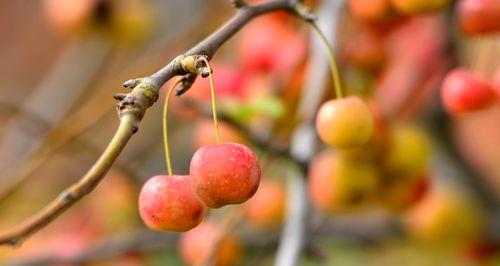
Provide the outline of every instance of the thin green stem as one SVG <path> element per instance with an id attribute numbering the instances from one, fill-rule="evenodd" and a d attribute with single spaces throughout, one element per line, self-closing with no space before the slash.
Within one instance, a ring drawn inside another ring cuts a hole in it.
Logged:
<path id="1" fill-rule="evenodd" d="M 326 37 L 324 34 L 314 22 L 311 22 L 312 27 L 313 27 L 320 37 L 325 47 L 327 52 L 327 56 L 329 61 L 332 78 L 334 83 L 336 98 L 340 98 L 339 99 L 343 97 L 342 91 L 339 74 L 337 66 L 333 52 L 331 47 L 330 46 Z"/>
<path id="2" fill-rule="evenodd" d="M 213 79 L 212 70 L 207 59 L 203 57 L 203 60 L 207 67 L 209 71 L 209 76 L 210 88 L 211 98 L 212 112 L 214 125 L 217 142 L 219 145 L 221 142 L 221 138 L 218 123 L 216 107 L 216 102 L 214 84 Z"/>
<path id="3" fill-rule="evenodd" d="M 170 87 L 168 91 L 166 96 L 165 101 L 162 118 L 163 124 L 163 137 L 164 147 L 166 162 L 166 166 L 168 173 L 169 176 L 173 175 L 169 145 L 168 134 L 168 122 L 167 118 L 168 110 L 169 103 L 173 92 L 176 86 L 182 82 L 182 79 L 179 79 Z"/>

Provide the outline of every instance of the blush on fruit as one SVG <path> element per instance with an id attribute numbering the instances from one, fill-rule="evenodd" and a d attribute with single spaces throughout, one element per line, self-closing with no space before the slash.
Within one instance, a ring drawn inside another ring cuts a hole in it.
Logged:
<path id="1" fill-rule="evenodd" d="M 196 228 L 183 234 L 180 239 L 179 247 L 182 258 L 187 265 L 201 265 L 206 262 L 209 257 L 214 253 L 214 264 L 217 266 L 222 266 L 237 265 L 242 256 L 242 251 L 239 239 L 234 234 L 229 233 L 222 237 L 224 228 L 221 228 L 215 221 L 206 220 Z"/>
<path id="2" fill-rule="evenodd" d="M 284 214 L 286 195 L 285 189 L 283 184 L 277 181 L 269 180 L 262 180 L 256 193 L 245 205 L 245 216 L 247 221 L 254 225 L 261 227 L 272 227 L 278 225 L 282 222 Z"/>
<path id="3" fill-rule="evenodd" d="M 500 1 L 496 0 L 460 0 L 458 2 L 457 11 L 458 23 L 463 32 L 470 36 L 485 34 L 500 31 Z"/>
<path id="4" fill-rule="evenodd" d="M 206 210 L 205 206 L 199 201 L 190 184 L 190 177 L 186 176 L 172 175 L 174 176 L 159 175 L 151 178 L 144 184 L 139 196 L 139 210 L 141 218 L 148 227 L 155 230 L 164 231 L 172 231 L 181 232 L 189 230 L 197 226 L 203 220 Z"/>
<path id="5" fill-rule="evenodd" d="M 208 207 L 217 208 L 230 204 L 237 204 L 245 202 L 254 195 L 258 188 L 261 175 L 261 170 L 257 158 L 250 148 L 238 143 L 225 142 L 221 144 L 201 148 L 193 155 L 190 166 L 191 185 L 198 196 Z"/>
<path id="6" fill-rule="evenodd" d="M 475 111 L 485 108 L 493 101 L 494 97 L 492 89 L 488 83 L 477 76 L 466 70 L 456 69 L 447 74 L 442 84 L 441 91 L 441 99 L 444 107 L 450 114 L 460 114 L 468 112 Z"/>
<path id="7" fill-rule="evenodd" d="M 374 124 L 373 117 L 368 106 L 359 97 L 352 96 L 344 98 L 331 100 L 323 104 L 319 110 L 316 121 L 316 128 L 321 139 L 326 143 L 337 148 L 351 148 L 360 146 L 366 144 L 371 140 L 374 130 Z"/>

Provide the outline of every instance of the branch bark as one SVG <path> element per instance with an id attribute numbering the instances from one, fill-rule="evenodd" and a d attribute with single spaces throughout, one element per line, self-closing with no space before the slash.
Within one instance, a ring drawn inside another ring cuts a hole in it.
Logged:
<path id="1" fill-rule="evenodd" d="M 124 85 L 132 90 L 117 105 L 120 120 L 120 124 L 115 135 L 99 159 L 85 175 L 78 182 L 71 186 L 39 212 L 16 227 L 0 235 L 0 245 L 14 245 L 18 244 L 48 224 L 83 197 L 92 191 L 100 182 L 132 136 L 138 129 L 140 122 L 148 109 L 157 101 L 160 87 L 175 76 L 193 74 L 178 56 L 167 65 L 149 77 L 127 81 Z M 225 24 L 204 40 L 184 54 L 181 58 L 188 56 L 204 56 L 210 59 L 221 46 L 252 19 L 266 13 L 282 10 L 297 14 L 299 2 L 295 0 L 272 0 L 267 2 L 243 7 Z"/>

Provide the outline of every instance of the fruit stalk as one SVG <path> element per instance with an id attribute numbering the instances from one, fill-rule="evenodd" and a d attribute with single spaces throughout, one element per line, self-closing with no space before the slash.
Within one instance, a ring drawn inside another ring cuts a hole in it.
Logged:
<path id="1" fill-rule="evenodd" d="M 166 168 L 168 172 L 168 175 L 173 175 L 170 153 L 168 135 L 168 110 L 169 104 L 172 94 L 174 90 L 177 86 L 178 84 L 182 83 L 182 79 L 179 79 L 171 86 L 167 92 L 167 93 L 164 106 L 162 118 L 163 132 L 163 136 L 164 148 L 166 163 Z"/>
<path id="2" fill-rule="evenodd" d="M 319 27 L 314 22 L 310 22 L 311 25 L 318 34 L 320 37 L 325 47 L 327 53 L 327 57 L 330 65 L 330 69 L 332 77 L 334 83 L 335 91 L 336 98 L 339 99 L 343 97 L 342 91 L 338 69 L 334 55 L 331 47 L 330 46 L 326 37 Z"/>
<path id="3" fill-rule="evenodd" d="M 212 114 L 214 126 L 215 134 L 216 134 L 217 144 L 220 144 L 221 142 L 220 130 L 219 129 L 217 116 L 216 105 L 215 91 L 213 77 L 213 73 L 212 69 L 209 64 L 208 60 L 204 57 L 203 56 L 203 61 L 208 69 L 209 80 L 210 86 L 211 102 Z"/>

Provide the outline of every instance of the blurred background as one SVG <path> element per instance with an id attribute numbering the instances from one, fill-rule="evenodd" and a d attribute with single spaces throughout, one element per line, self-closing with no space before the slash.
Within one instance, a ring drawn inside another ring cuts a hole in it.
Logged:
<path id="1" fill-rule="evenodd" d="M 258 156 L 264 173 L 259 190 L 248 203 L 212 210 L 202 225 L 186 234 L 152 232 L 143 225 L 136 206 L 141 185 L 153 175 L 166 174 L 162 135 L 163 89 L 159 102 L 148 111 L 139 130 L 97 189 L 18 247 L 0 246 L 0 265 L 201 265 L 209 261 L 217 265 L 273 265 L 290 205 L 290 179 L 303 179 L 308 196 L 303 199 L 305 236 L 298 265 L 500 265 L 500 37 L 500 0 L 348 0 L 312 0 L 304 2 L 318 14 L 319 22 L 335 51 L 345 94 L 361 96 L 368 103 L 375 118 L 375 138 L 364 147 L 338 151 L 320 142 L 314 134 L 312 154 L 285 156 L 299 142 L 294 136 L 299 127 L 312 121 L 320 103 L 335 96 L 324 49 L 310 26 L 283 11 L 255 18 L 217 52 L 212 61 L 223 140 L 252 145 Z M 45 206 L 65 188 L 78 180 L 99 156 L 119 125 L 113 95 L 124 91 L 120 86 L 126 80 L 150 75 L 213 32 L 236 12 L 228 0 L 41 0 L 37 1 L 0 1 L 0 59 L 0 187 L 0 232 L 6 231 Z M 187 174 L 192 154 L 200 147 L 216 144 L 209 108 L 209 84 L 200 77 L 184 96 L 173 98 L 169 120 L 174 173 Z"/>

